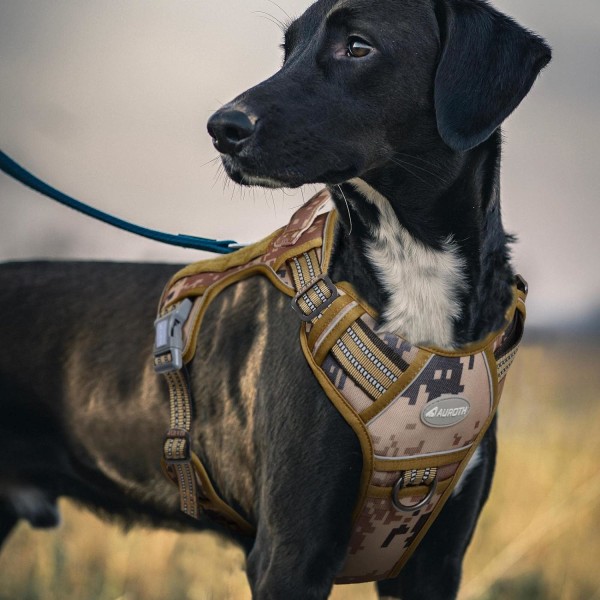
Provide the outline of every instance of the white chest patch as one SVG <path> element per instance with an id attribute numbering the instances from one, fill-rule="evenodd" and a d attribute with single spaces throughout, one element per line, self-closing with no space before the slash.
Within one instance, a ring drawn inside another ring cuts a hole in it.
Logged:
<path id="1" fill-rule="evenodd" d="M 372 239 L 367 245 L 367 255 L 390 299 L 383 313 L 383 328 L 402 336 L 413 344 L 429 344 L 447 348 L 454 347 L 454 322 L 460 315 L 459 293 L 465 289 L 464 272 L 465 260 L 460 256 L 456 245 L 451 238 L 444 241 L 442 250 L 431 249 L 412 237 L 399 222 L 388 200 L 364 181 L 357 178 L 350 181 L 359 192 L 380 211 L 381 217 L 379 224 L 373 224 Z"/>

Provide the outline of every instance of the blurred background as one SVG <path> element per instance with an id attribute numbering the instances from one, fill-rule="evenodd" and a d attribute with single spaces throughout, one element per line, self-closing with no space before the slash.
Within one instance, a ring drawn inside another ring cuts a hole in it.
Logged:
<path id="1" fill-rule="evenodd" d="M 600 472 L 594 462 L 600 443 L 592 423 L 600 423 L 596 400 L 599 376 L 600 300 L 598 175 L 600 75 L 600 6 L 596 0 L 579 0 L 576 5 L 556 0 L 495 0 L 495 6 L 546 37 L 554 49 L 554 59 L 505 128 L 502 205 L 507 229 L 519 237 L 513 260 L 530 284 L 528 341 L 511 375 L 502 405 L 500 462 L 493 495 L 468 557 L 462 599 L 600 599 L 600 575 L 592 557 L 599 556 Z M 309 0 L 172 0 L 0 0 L 0 148 L 50 184 L 75 197 L 136 223 L 170 232 L 247 241 L 255 241 L 285 222 L 291 213 L 315 189 L 272 191 L 240 189 L 219 174 L 204 123 L 219 106 L 276 71 L 280 64 L 281 22 L 302 13 Z M 22 524 L 0 557 L 0 599 L 29 598 L 141 599 L 162 598 L 249 598 L 238 550 L 210 537 L 134 531 L 127 536 L 64 503 L 65 525 L 54 533 L 32 532 Z M 0 260 L 39 258 L 190 262 L 204 255 L 140 239 L 96 222 L 51 202 L 0 174 Z M 372 598 L 370 586 L 335 590 L 335 598 Z"/>

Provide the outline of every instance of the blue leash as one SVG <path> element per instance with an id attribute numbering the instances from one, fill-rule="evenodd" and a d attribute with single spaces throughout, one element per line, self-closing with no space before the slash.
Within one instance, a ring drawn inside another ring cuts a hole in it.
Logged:
<path id="1" fill-rule="evenodd" d="M 173 234 L 157 231 L 134 224 L 94 208 L 75 199 L 46 184 L 18 164 L 0 150 L 0 170 L 32 189 L 46 196 L 95 219 L 129 232 L 157 241 L 172 245 L 223 254 L 227 254 L 239 249 L 240 245 L 231 240 L 217 240 L 182 234 Z"/>

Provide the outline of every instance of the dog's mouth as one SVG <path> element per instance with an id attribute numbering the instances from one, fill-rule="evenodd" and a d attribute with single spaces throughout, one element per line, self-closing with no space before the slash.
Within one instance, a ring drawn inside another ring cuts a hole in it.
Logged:
<path id="1" fill-rule="evenodd" d="M 282 172 L 276 171 L 272 172 L 254 167 L 239 157 L 222 154 L 221 158 L 227 175 L 236 183 L 247 186 L 257 186 L 269 188 L 296 188 L 306 184 L 313 184 L 318 183 L 332 185 L 340 184 L 357 176 L 359 169 L 353 166 L 347 168 L 326 170 L 316 175 L 304 174 L 298 169 L 288 169 Z"/>
<path id="2" fill-rule="evenodd" d="M 278 177 L 268 176 L 246 166 L 236 157 L 222 154 L 221 156 L 224 167 L 227 174 L 233 181 L 241 185 L 252 186 L 258 186 L 270 188 L 298 187 L 290 184 L 290 182 Z"/>

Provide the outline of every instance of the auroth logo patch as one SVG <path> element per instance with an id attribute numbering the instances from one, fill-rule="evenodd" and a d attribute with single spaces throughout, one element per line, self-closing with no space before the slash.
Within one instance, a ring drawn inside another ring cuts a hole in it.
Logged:
<path id="1" fill-rule="evenodd" d="M 466 399 L 456 396 L 449 396 L 430 401 L 421 411 L 421 419 L 426 426 L 435 427 L 450 427 L 460 422 L 466 418 L 470 411 L 470 404 Z"/>

